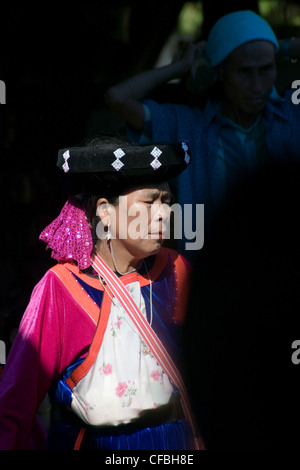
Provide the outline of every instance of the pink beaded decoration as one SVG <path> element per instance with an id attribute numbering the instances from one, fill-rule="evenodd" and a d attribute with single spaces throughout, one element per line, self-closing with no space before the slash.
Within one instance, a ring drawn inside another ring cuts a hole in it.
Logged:
<path id="1" fill-rule="evenodd" d="M 90 258 L 93 247 L 92 235 L 82 204 L 79 199 L 75 197 L 71 197 L 67 201 L 58 217 L 41 232 L 39 239 L 48 244 L 46 249 L 52 249 L 52 258 L 61 261 L 69 261 L 73 260 L 77 261 L 79 269 L 87 269 L 91 264 Z"/>

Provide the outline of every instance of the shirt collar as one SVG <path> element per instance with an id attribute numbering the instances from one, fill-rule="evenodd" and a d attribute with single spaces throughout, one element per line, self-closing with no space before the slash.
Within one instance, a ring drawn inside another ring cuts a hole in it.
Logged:
<path id="1" fill-rule="evenodd" d="M 275 87 L 274 86 L 270 94 L 269 99 L 266 104 L 265 111 L 267 121 L 271 118 L 271 114 L 274 114 L 287 121 L 287 117 L 284 111 L 284 107 L 285 99 L 280 97 Z"/>

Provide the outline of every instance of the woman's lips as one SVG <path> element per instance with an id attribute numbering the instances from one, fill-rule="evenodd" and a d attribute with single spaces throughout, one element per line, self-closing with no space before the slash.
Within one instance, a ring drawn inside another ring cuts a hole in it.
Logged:
<path id="1" fill-rule="evenodd" d="M 165 234 L 166 233 L 159 231 L 161 232 L 156 232 L 152 233 L 154 232 L 149 233 L 149 237 L 153 239 L 163 239 Z"/>

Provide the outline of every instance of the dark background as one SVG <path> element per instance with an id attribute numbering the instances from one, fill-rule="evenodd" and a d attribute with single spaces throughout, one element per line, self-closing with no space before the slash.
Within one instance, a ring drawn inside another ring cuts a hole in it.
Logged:
<path id="1" fill-rule="evenodd" d="M 149 0 L 137 1 L 132 0 L 69 4 L 40 3 L 33 6 L 26 4 L 1 6 L 1 46 L 0 79 L 6 83 L 6 105 L 0 106 L 0 186 L 1 190 L 0 339 L 5 341 L 9 350 L 12 332 L 17 328 L 34 286 L 52 263 L 50 255 L 38 238 L 40 231 L 59 213 L 68 192 L 63 176 L 56 168 L 56 155 L 59 148 L 75 145 L 87 137 L 113 130 L 124 129 L 124 123 L 105 106 L 103 95 L 108 87 L 133 74 L 153 67 L 167 39 L 176 29 L 180 12 L 186 2 L 178 0 L 166 1 Z M 258 12 L 258 3 L 254 1 L 229 1 L 221 3 L 213 0 L 202 0 L 204 20 L 201 31 L 195 35 L 195 39 L 207 39 L 207 34 L 214 22 L 225 13 L 239 9 L 251 9 Z M 159 100 L 190 102 L 197 98 L 188 92 L 183 82 L 175 85 L 167 85 L 156 91 L 154 97 Z M 281 92 L 295 79 L 300 79 L 299 67 L 292 70 L 289 64 L 282 64 L 279 71 L 278 87 Z M 299 27 L 291 26 L 288 21 L 281 20 L 272 25 L 279 37 L 299 36 Z M 199 256 L 199 261 L 207 269 L 206 251 L 213 248 L 205 246 Z M 300 5 L 299 1 L 281 1 L 283 17 L 290 5 Z M 190 324 L 189 334 L 197 343 L 197 338 L 193 338 L 199 324 L 196 320 Z M 227 287 L 227 298 L 234 291 L 237 279 L 233 278 Z M 206 324 L 208 338 L 218 321 L 217 317 L 211 325 Z M 213 313 L 219 310 L 219 302 L 213 302 Z M 206 289 L 214 300 L 219 294 Z M 221 447 L 218 439 L 212 444 Z M 205 405 L 198 408 L 200 416 Z M 204 432 L 210 440 L 210 430 Z M 239 255 L 233 253 L 233 260 L 237 259 Z M 193 319 L 199 314 L 196 308 Z M 294 340 L 300 335 L 296 330 Z"/>

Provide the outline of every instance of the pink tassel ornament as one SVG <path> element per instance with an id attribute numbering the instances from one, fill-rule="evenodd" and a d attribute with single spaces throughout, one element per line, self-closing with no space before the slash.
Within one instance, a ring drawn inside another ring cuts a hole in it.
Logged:
<path id="1" fill-rule="evenodd" d="M 93 248 L 93 244 L 91 230 L 87 221 L 82 203 L 77 197 L 70 197 L 64 206 L 58 217 L 41 232 L 39 239 L 47 244 L 47 248 L 52 250 L 51 257 L 59 261 L 69 261 L 73 260 L 77 262 L 79 269 L 87 269 L 91 264 L 91 255 Z"/>

